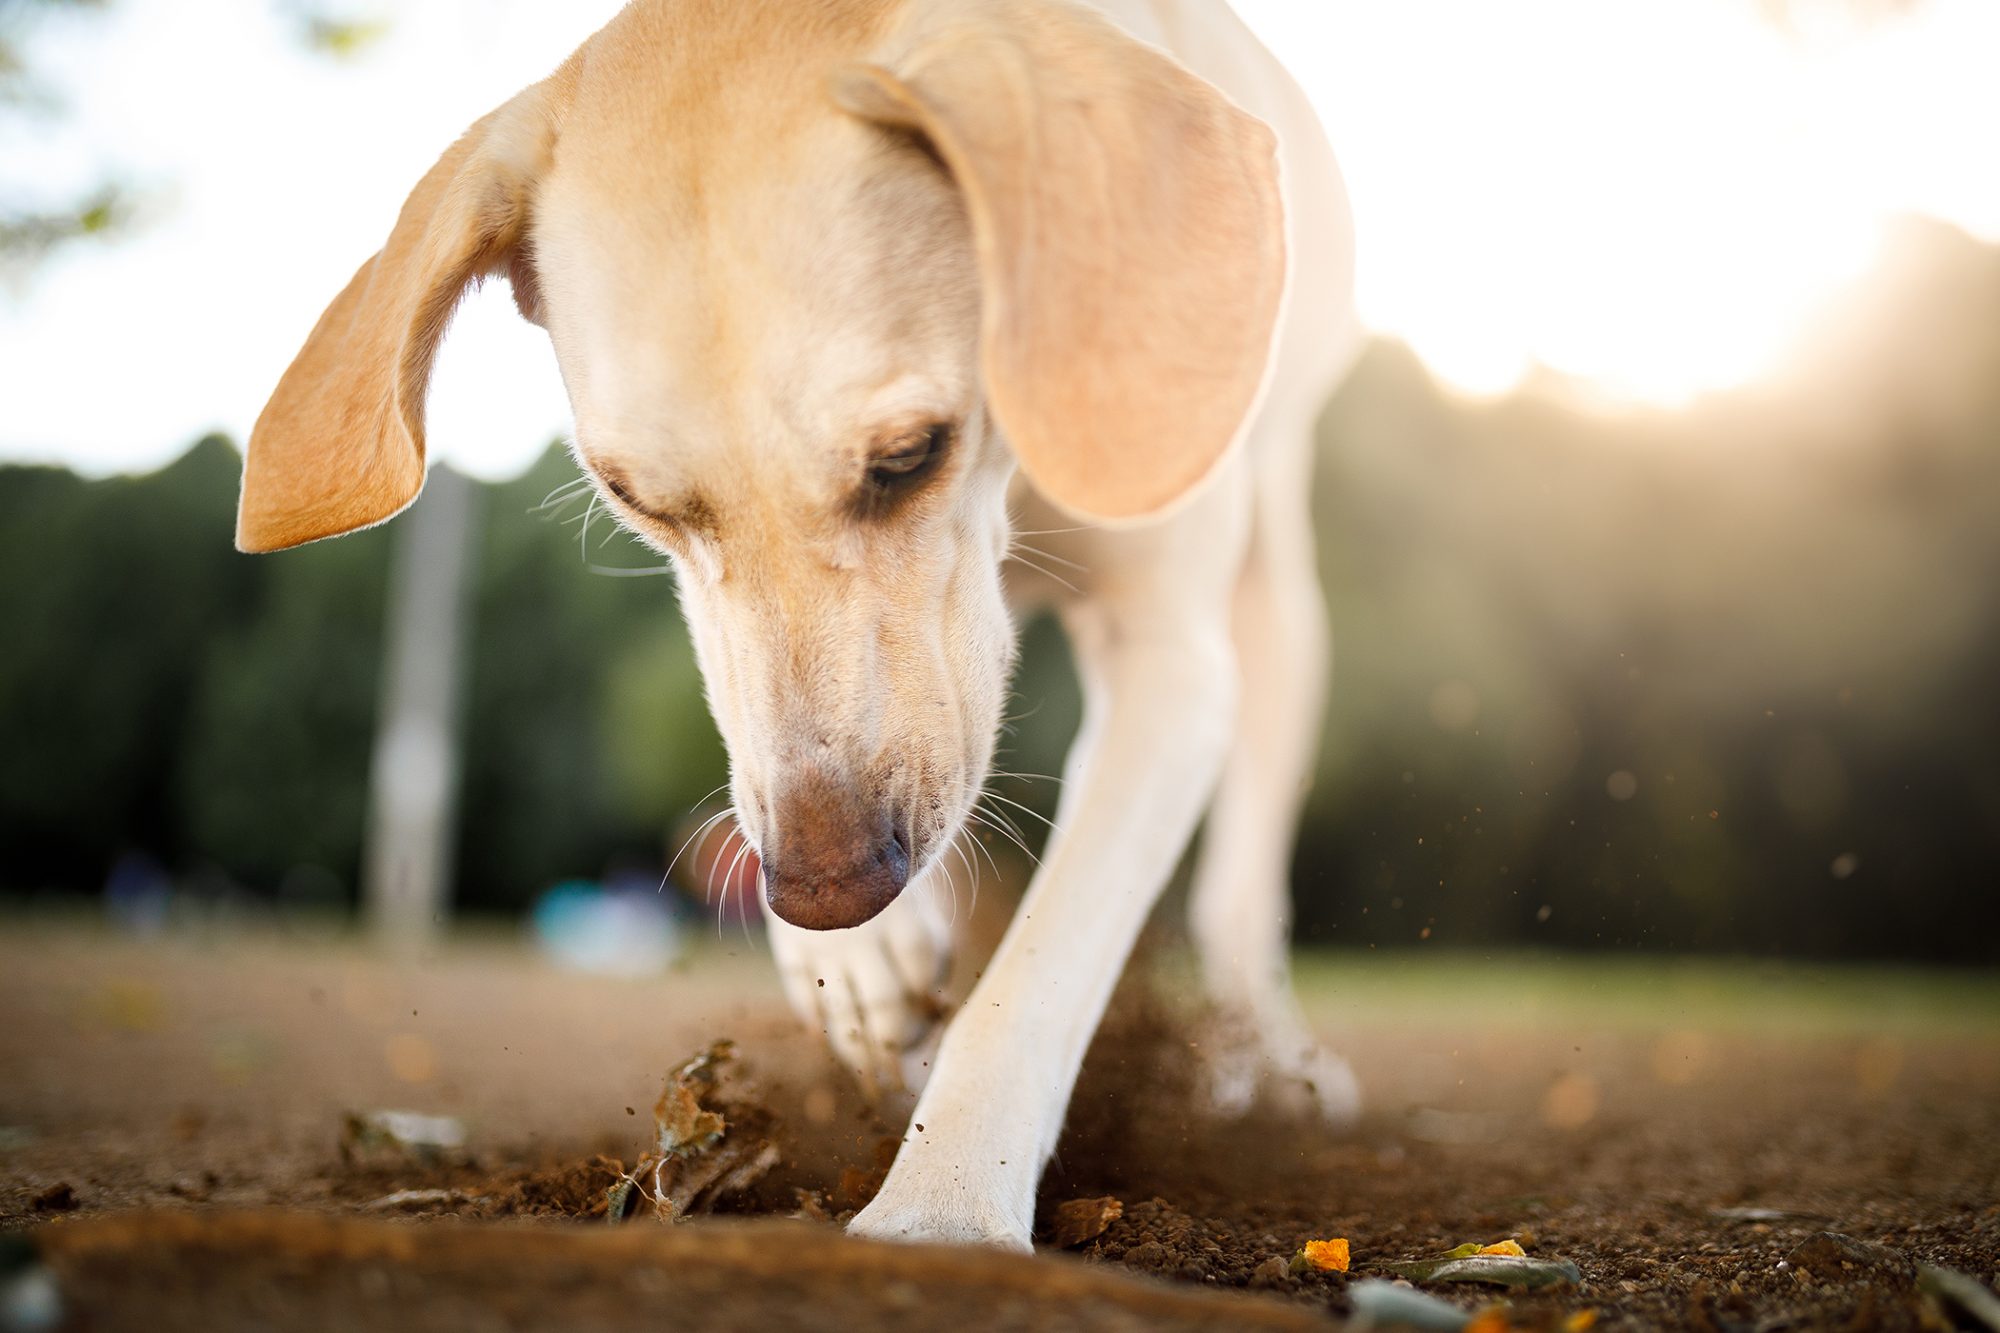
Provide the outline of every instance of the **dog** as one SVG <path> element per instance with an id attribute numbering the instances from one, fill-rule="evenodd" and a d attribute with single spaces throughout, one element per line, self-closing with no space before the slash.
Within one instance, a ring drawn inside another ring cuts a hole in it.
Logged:
<path id="1" fill-rule="evenodd" d="M 1222 0 L 635 0 L 548 77 L 477 122 L 416 185 L 387 239 L 320 319 L 257 422 L 247 450 L 236 541 L 243 551 L 272 551 L 382 523 L 413 501 L 424 479 L 424 405 L 432 361 L 455 307 L 471 284 L 506 275 L 522 315 L 548 331 L 575 415 L 575 457 L 621 522 L 668 557 L 730 765 L 736 820 L 760 858 L 771 944 L 790 999 L 860 1074 L 922 1086 L 892 1170 L 849 1230 L 876 1238 L 1030 1246 L 1035 1196 L 1085 1052 L 1141 927 L 1205 815 L 1189 918 L 1209 998 L 1244 1033 L 1218 1060 L 1215 1097 L 1239 1109 L 1274 1082 L 1309 1092 L 1330 1119 L 1354 1114 L 1355 1079 L 1309 1036 L 1287 979 L 1288 864 L 1329 676 L 1329 639 L 1308 504 L 1315 419 L 1357 352 L 1350 213 L 1336 164 L 1304 96 Z M 1086 703 L 1046 853 L 990 965 L 940 1037 L 930 996 L 952 947 L 935 893 L 991 772 L 1020 618 L 1044 608 L 1057 614 L 1070 639 Z M 1039 571 L 1014 558 L 1022 533 L 1038 533 Z"/>

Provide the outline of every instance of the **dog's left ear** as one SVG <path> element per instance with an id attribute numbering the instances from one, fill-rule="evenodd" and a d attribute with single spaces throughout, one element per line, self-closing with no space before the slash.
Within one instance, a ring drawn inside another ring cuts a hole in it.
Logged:
<path id="1" fill-rule="evenodd" d="M 271 552 L 388 520 L 415 499 L 425 475 L 425 402 L 433 361 L 453 312 L 469 285 L 492 273 L 509 271 L 523 314 L 535 319 L 537 298 L 523 246 L 533 191 L 553 151 L 562 73 L 520 94 L 473 126 L 416 185 L 381 251 L 365 263 L 320 319 L 255 424 L 247 450 L 235 542 L 243 552 Z"/>
<path id="2" fill-rule="evenodd" d="M 967 198 L 983 289 L 982 360 L 989 402 L 1025 473 L 1047 497 L 1084 518 L 1120 521 L 1159 512 L 1187 493 L 1226 455 L 1255 404 L 1264 380 L 1285 282 L 1284 222 L 1273 133 L 1205 81 L 1071 0 L 992 0 L 919 23 L 903 52 L 839 72 L 832 87 L 840 105 L 863 118 L 920 134 L 932 144 Z"/>

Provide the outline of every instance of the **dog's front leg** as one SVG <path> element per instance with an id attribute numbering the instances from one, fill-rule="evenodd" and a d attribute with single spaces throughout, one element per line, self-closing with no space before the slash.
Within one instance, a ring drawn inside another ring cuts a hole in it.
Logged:
<path id="1" fill-rule="evenodd" d="M 1184 587 L 1160 592 L 1157 605 L 1083 606 L 1067 617 L 1085 690 L 1085 721 L 1070 762 L 1057 835 L 990 967 L 945 1035 L 932 1076 L 881 1192 L 853 1221 L 851 1231 L 876 1238 L 990 1243 L 1023 1250 L 1030 1248 L 1037 1178 L 1052 1152 L 1083 1056 L 1133 944 L 1203 811 L 1223 759 L 1232 725 L 1235 675 L 1224 598 Z"/>

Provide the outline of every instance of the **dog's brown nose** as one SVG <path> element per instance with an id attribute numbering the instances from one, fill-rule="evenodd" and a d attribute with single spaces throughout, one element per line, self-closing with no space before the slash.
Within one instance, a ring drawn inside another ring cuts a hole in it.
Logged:
<path id="1" fill-rule="evenodd" d="M 815 774 L 794 782 L 774 804 L 774 822 L 762 850 L 767 899 L 775 915 L 792 925 L 811 930 L 839 930 L 861 925 L 885 909 L 906 886 L 910 872 L 909 840 L 883 806 L 864 797 L 852 784 Z"/>

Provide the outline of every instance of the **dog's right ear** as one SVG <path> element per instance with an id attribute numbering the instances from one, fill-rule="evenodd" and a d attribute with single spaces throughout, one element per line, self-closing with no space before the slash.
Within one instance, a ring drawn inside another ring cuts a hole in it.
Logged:
<path id="1" fill-rule="evenodd" d="M 425 476 L 425 403 L 434 357 L 459 300 L 473 283 L 496 272 L 510 271 L 523 314 L 534 320 L 537 300 L 523 247 L 534 191 L 552 156 L 565 86 L 563 73 L 530 88 L 474 125 L 416 185 L 382 250 L 367 262 L 321 317 L 256 423 L 248 445 L 235 542 L 243 552 L 274 551 L 363 528 L 388 519 L 415 500 Z"/>

